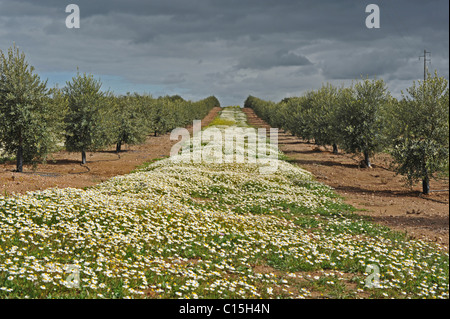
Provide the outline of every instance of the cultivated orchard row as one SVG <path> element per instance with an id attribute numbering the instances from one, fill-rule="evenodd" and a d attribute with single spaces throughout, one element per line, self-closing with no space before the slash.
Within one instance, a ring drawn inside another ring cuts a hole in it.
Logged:
<path id="1" fill-rule="evenodd" d="M 223 299 L 352 298 L 413 298 L 448 299 L 448 253 L 439 244 L 410 239 L 407 234 L 393 232 L 358 215 L 329 187 L 316 181 L 312 174 L 289 162 L 275 157 L 277 171 L 260 173 L 267 163 L 259 160 L 254 163 L 219 163 L 205 160 L 198 163 L 183 159 L 186 154 L 180 153 L 178 162 L 170 158 L 160 159 L 137 169 L 132 173 L 114 177 L 93 187 L 83 189 L 55 188 L 7 196 L 0 195 L 0 298 L 40 299 L 45 298 L 94 299 L 101 298 Z M 208 126 L 224 132 L 232 126 L 249 127 L 240 120 L 244 117 L 240 108 L 224 108 L 216 119 Z M 210 144 L 201 143 L 198 153 L 207 154 Z M 237 156 L 245 151 L 235 147 L 232 152 Z M 220 147 L 224 159 L 228 154 L 226 147 Z"/>
<path id="2" fill-rule="evenodd" d="M 63 144 L 66 150 L 81 153 L 81 163 L 86 163 L 86 151 L 94 151 L 114 145 L 119 153 L 123 144 L 142 144 L 149 134 L 163 134 L 177 127 L 184 127 L 196 119 L 204 118 L 213 107 L 220 106 L 219 100 L 212 96 L 197 102 L 186 101 L 179 96 L 169 96 L 154 98 L 150 95 L 128 94 L 119 96 L 101 90 L 102 83 L 91 75 L 78 73 L 62 88 L 47 88 L 47 82 L 40 79 L 25 59 L 25 55 L 14 46 L 6 52 L 0 51 L 0 152 L 0 156 L 17 157 L 17 171 L 23 171 L 23 163 L 35 163 L 46 159 L 48 154 L 57 151 Z"/>
<path id="3" fill-rule="evenodd" d="M 329 84 L 323 85 L 318 91 L 311 91 L 299 97 L 286 98 L 277 103 L 249 96 L 245 102 L 245 106 L 253 109 L 256 114 L 272 126 L 288 131 L 294 135 L 322 146 L 333 145 L 333 153 L 339 153 L 339 147 L 350 153 L 363 154 L 365 166 L 371 167 L 371 157 L 378 152 L 387 152 L 392 155 L 393 161 L 392 169 L 405 176 L 411 185 L 421 180 L 424 194 L 430 193 L 430 181 L 438 171 L 448 170 L 449 154 L 449 99 L 448 80 L 435 74 L 429 74 L 425 81 L 414 82 L 402 95 L 401 99 L 394 98 L 387 89 L 385 82 L 381 79 L 364 79 L 353 84 L 349 87 L 336 87 Z"/>

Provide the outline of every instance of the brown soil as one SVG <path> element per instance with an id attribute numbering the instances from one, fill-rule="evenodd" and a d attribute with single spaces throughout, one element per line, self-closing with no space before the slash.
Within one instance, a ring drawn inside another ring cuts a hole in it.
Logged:
<path id="1" fill-rule="evenodd" d="M 388 155 L 382 154 L 375 156 L 372 160 L 373 168 L 364 168 L 359 165 L 361 158 L 340 152 L 336 155 L 332 153 L 331 146 L 329 149 L 317 146 L 280 131 L 279 136 L 279 147 L 292 161 L 313 174 L 317 180 L 332 187 L 345 198 L 345 202 L 360 210 L 358 214 L 369 216 L 376 222 L 385 225 L 392 229 L 406 232 L 412 237 L 440 243 L 448 250 L 449 242 L 449 192 L 434 192 L 426 196 L 421 194 L 421 185 L 406 187 L 404 179 L 388 169 L 391 162 Z M 244 108 L 249 124 L 258 127 L 271 127 L 255 115 L 252 109 Z M 431 182 L 431 190 L 449 190 L 449 179 L 441 179 Z"/>
<path id="2" fill-rule="evenodd" d="M 114 148 L 98 152 L 87 152 L 87 165 L 81 165 L 81 153 L 70 153 L 63 151 L 51 155 L 46 164 L 39 164 L 34 170 L 32 166 L 24 166 L 24 173 L 18 173 L 12 171 L 16 168 L 14 162 L 10 162 L 0 165 L 0 188 L 1 194 L 10 194 L 15 193 L 22 194 L 28 191 L 41 190 L 52 187 L 65 188 L 65 187 L 80 188 L 92 186 L 115 176 L 129 173 L 138 166 L 153 159 L 169 156 L 172 146 L 178 142 L 170 140 L 170 133 L 155 137 L 149 136 L 145 143 L 141 145 L 131 146 L 125 145 L 124 150 L 117 155 Z M 208 125 L 217 115 L 221 108 L 216 106 L 202 121 L 202 126 Z M 192 125 L 186 128 L 192 133 Z"/>

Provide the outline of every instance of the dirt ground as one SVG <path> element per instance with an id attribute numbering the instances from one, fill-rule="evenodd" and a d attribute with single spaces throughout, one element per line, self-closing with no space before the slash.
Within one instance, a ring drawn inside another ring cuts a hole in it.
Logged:
<path id="1" fill-rule="evenodd" d="M 123 175 L 129 173 L 138 166 L 153 159 L 169 156 L 172 146 L 178 142 L 170 140 L 170 133 L 156 137 L 150 136 L 144 144 L 133 146 L 125 145 L 119 155 L 115 152 L 115 148 L 98 152 L 87 152 L 87 161 L 86 165 L 81 165 L 81 153 L 70 153 L 63 151 L 53 154 L 48 160 L 46 164 L 39 164 L 34 171 L 32 166 L 24 166 L 24 173 L 18 173 L 12 171 L 16 169 L 15 162 L 10 162 L 0 165 L 0 190 L 1 194 L 10 194 L 15 193 L 22 194 L 28 191 L 38 190 L 42 190 L 53 187 L 66 188 L 64 187 L 82 188 L 88 186 L 92 186 L 117 175 Z M 216 106 L 202 121 L 202 126 L 208 125 L 222 108 Z M 186 128 L 192 133 L 192 125 Z"/>
<path id="2" fill-rule="evenodd" d="M 392 229 L 406 232 L 412 237 L 441 243 L 448 251 L 449 243 L 449 192 L 434 192 L 426 196 L 421 194 L 421 183 L 412 188 L 406 187 L 404 179 L 389 170 L 390 160 L 389 156 L 385 154 L 375 156 L 372 160 L 373 168 L 363 168 L 359 166 L 361 158 L 340 152 L 336 155 L 332 153 L 331 147 L 328 149 L 311 144 L 280 130 L 279 135 L 279 148 L 295 163 L 314 174 L 317 180 L 332 187 L 345 198 L 345 202 L 361 210 L 358 214 L 370 216 L 374 222 L 387 226 Z M 250 125 L 269 128 L 270 126 L 255 115 L 252 109 L 244 108 Z M 450 184 L 447 178 L 431 182 L 431 190 L 448 190 Z"/>

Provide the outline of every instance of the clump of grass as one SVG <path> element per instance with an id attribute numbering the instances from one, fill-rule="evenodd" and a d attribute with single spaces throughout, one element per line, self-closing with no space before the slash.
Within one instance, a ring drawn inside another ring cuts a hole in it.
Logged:
<path id="1" fill-rule="evenodd" d="M 233 120 L 225 119 L 220 117 L 216 117 L 208 126 L 208 127 L 215 126 L 231 126 L 236 124 L 237 123 Z"/>
<path id="2" fill-rule="evenodd" d="M 134 170 L 131 171 L 131 173 L 135 173 L 142 170 L 148 170 L 150 165 L 154 163 L 162 160 L 168 158 L 168 156 L 162 156 L 159 158 L 155 158 L 142 164 L 137 166 Z"/>

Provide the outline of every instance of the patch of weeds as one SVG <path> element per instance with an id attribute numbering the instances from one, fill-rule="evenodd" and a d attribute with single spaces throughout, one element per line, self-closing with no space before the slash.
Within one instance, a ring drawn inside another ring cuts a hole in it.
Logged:
<path id="1" fill-rule="evenodd" d="M 147 170 L 145 171 L 149 171 L 151 170 L 149 167 L 150 165 L 154 163 L 162 160 L 168 158 L 168 156 L 163 156 L 165 157 L 156 158 L 152 159 L 149 161 L 137 166 L 134 170 L 131 171 L 131 174 L 136 173 L 140 171 Z"/>
<path id="2" fill-rule="evenodd" d="M 224 119 L 219 116 L 214 119 L 213 120 L 206 128 L 208 127 L 217 126 L 231 126 L 236 124 L 237 123 L 233 120 L 230 120 Z"/>
<path id="3" fill-rule="evenodd" d="M 295 224 L 303 228 L 312 229 L 310 228 L 315 228 L 322 224 L 322 222 L 315 218 L 299 216 L 299 217 L 294 218 L 294 224 Z"/>

